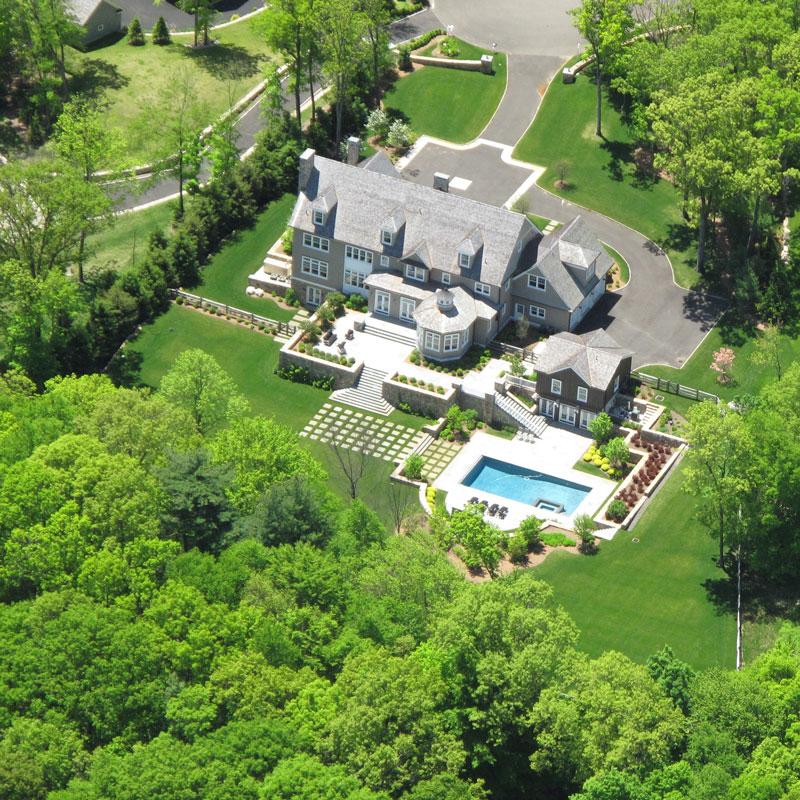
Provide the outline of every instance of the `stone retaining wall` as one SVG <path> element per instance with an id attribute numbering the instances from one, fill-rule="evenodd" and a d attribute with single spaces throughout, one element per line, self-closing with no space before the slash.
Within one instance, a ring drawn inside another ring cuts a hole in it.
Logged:
<path id="1" fill-rule="evenodd" d="M 334 377 L 333 390 L 349 388 L 353 387 L 357 381 L 364 366 L 363 361 L 356 362 L 353 366 L 347 366 L 331 362 L 302 353 L 294 349 L 304 335 L 304 331 L 298 331 L 281 349 L 279 353 L 279 366 L 284 367 L 290 364 L 308 368 L 313 378 L 328 377 Z"/>
<path id="2" fill-rule="evenodd" d="M 444 417 L 451 405 L 460 404 L 459 398 L 461 394 L 459 386 L 453 385 L 441 395 L 409 384 L 404 384 L 393 380 L 394 375 L 385 377 L 381 391 L 385 400 L 397 408 L 400 403 L 407 403 L 411 408 L 428 416 L 437 418 Z"/>
<path id="3" fill-rule="evenodd" d="M 454 69 L 458 69 L 472 71 L 479 71 L 485 74 L 491 74 L 493 70 L 493 57 L 488 55 L 479 60 L 468 60 L 415 55 L 411 54 L 411 61 L 420 65 L 437 66 Z"/>

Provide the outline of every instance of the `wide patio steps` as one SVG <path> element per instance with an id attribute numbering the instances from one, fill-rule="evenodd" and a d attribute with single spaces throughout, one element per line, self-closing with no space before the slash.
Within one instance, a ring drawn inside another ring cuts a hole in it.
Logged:
<path id="1" fill-rule="evenodd" d="M 365 326 L 364 331 L 368 334 L 401 344 L 416 347 L 417 343 L 416 331 L 412 328 L 407 328 L 401 325 L 397 324 L 377 322 L 368 318 L 365 321 Z"/>
<path id="2" fill-rule="evenodd" d="M 365 365 L 362 370 L 356 385 L 350 388 L 334 391 L 331 396 L 331 401 L 344 403 L 379 415 L 388 416 L 395 408 L 382 397 L 382 385 L 387 373 Z"/>
<path id="3" fill-rule="evenodd" d="M 660 415 L 663 411 L 663 407 L 651 402 L 646 401 L 646 410 L 640 421 L 643 428 L 648 428 L 653 422 L 657 420 Z"/>
<path id="4" fill-rule="evenodd" d="M 520 404 L 509 397 L 504 395 L 495 394 L 494 398 L 495 404 L 512 417 L 522 428 L 536 436 L 540 436 L 547 426 L 546 419 L 540 415 L 535 415 L 523 408 Z"/>

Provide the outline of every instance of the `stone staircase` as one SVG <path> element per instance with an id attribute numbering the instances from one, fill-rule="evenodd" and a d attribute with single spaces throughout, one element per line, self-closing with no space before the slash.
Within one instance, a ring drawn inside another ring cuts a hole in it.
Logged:
<path id="1" fill-rule="evenodd" d="M 526 431 L 538 437 L 546 429 L 547 425 L 546 419 L 540 415 L 535 415 L 523 408 L 520 404 L 509 397 L 504 395 L 495 394 L 494 400 L 495 404 L 509 415 Z"/>
<path id="2" fill-rule="evenodd" d="M 362 370 L 356 385 L 350 388 L 334 391 L 331 396 L 331 401 L 344 403 L 376 414 L 388 416 L 395 408 L 382 397 L 382 383 L 387 374 L 371 367 L 364 366 Z"/>
<path id="3" fill-rule="evenodd" d="M 651 424 L 657 420 L 663 410 L 663 407 L 653 403 L 645 401 L 646 403 L 646 412 L 639 418 L 643 428 L 649 428 Z"/>
<path id="4" fill-rule="evenodd" d="M 416 347 L 417 343 L 416 333 L 414 329 L 395 324 L 379 324 L 367 318 L 365 321 L 364 331 L 368 334 L 401 344 Z"/>

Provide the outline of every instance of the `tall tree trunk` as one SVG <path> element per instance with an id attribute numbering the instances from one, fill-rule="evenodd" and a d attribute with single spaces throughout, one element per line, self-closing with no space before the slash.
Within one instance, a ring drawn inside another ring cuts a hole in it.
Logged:
<path id="1" fill-rule="evenodd" d="M 308 78 L 311 103 L 311 122 L 315 121 L 315 104 L 314 91 L 313 68 L 313 52 L 311 47 L 309 47 L 308 54 L 307 68 L 308 70 Z"/>
<path id="2" fill-rule="evenodd" d="M 602 70 L 600 62 L 599 55 L 596 55 L 596 72 L 597 94 L 596 125 L 595 135 L 602 138 L 601 117 L 602 87 Z"/>
<path id="3" fill-rule="evenodd" d="M 719 554 L 718 567 L 723 570 L 724 564 L 724 512 L 720 507 L 719 514 L 719 525 L 720 529 L 719 536 Z"/>
<path id="4" fill-rule="evenodd" d="M 701 198 L 700 218 L 696 266 L 696 272 L 703 274 L 708 217 L 708 204 L 705 198 Z"/>
<path id="5" fill-rule="evenodd" d="M 194 19 L 194 47 L 196 48 L 198 45 L 199 14 L 199 0 L 195 0 Z"/>
<path id="6" fill-rule="evenodd" d="M 78 277 L 79 283 L 84 284 L 84 273 L 83 269 L 84 265 L 84 254 L 85 246 L 86 232 L 84 229 L 80 235 L 78 255 Z"/>
<path id="7" fill-rule="evenodd" d="M 300 91 L 302 66 L 302 57 L 301 42 L 298 35 L 295 41 L 295 55 L 293 68 L 294 80 L 295 109 L 296 117 L 299 126 L 301 123 L 301 95 Z"/>
<path id="8" fill-rule="evenodd" d="M 755 240 L 757 233 L 761 195 L 757 193 L 755 200 L 754 208 L 748 240 L 746 253 L 748 257 L 751 256 L 754 248 Z"/>
<path id="9" fill-rule="evenodd" d="M 179 160 L 178 167 L 179 195 L 179 215 L 181 219 L 184 214 L 183 185 L 184 180 L 183 165 L 184 156 L 183 155 L 183 147 L 181 146 L 178 151 L 178 156 Z"/>

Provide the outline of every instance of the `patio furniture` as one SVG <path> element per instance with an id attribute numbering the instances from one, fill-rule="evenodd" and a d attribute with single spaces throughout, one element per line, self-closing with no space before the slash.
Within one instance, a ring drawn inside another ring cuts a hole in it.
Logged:
<path id="1" fill-rule="evenodd" d="M 363 332 L 365 329 L 365 322 L 362 320 L 357 320 L 353 323 L 355 331 L 359 332 Z"/>
<path id="2" fill-rule="evenodd" d="M 508 513 L 508 508 L 506 507 L 501 507 L 498 512 L 498 517 L 501 519 L 505 519 Z"/>
<path id="3" fill-rule="evenodd" d="M 477 504 L 478 502 L 478 498 L 476 495 L 469 500 L 469 504 Z"/>
<path id="4" fill-rule="evenodd" d="M 490 506 L 488 510 L 490 516 L 495 516 L 497 513 L 499 509 L 499 505 L 495 503 Z"/>
<path id="5" fill-rule="evenodd" d="M 341 340 L 337 346 L 340 354 L 344 354 L 345 352 L 345 342 Z"/>
<path id="6" fill-rule="evenodd" d="M 325 333 L 323 337 L 323 341 L 325 345 L 330 345 L 334 342 L 336 338 L 336 334 L 334 330 L 330 329 Z"/>
<path id="7" fill-rule="evenodd" d="M 354 333 L 352 329 L 348 329 L 344 337 L 348 340 L 353 340 L 354 336 Z"/>

